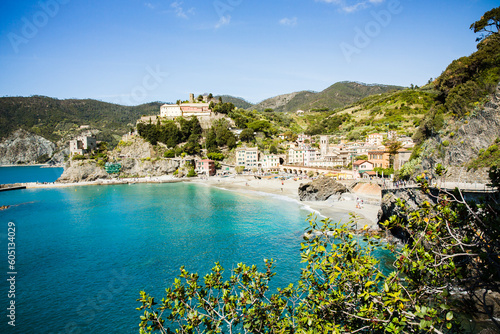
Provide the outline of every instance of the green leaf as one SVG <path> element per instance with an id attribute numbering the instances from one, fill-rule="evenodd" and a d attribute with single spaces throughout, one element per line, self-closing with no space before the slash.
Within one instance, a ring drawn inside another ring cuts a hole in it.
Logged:
<path id="1" fill-rule="evenodd" d="M 446 319 L 447 321 L 451 321 L 453 318 L 453 312 L 449 311 L 446 315 Z"/>

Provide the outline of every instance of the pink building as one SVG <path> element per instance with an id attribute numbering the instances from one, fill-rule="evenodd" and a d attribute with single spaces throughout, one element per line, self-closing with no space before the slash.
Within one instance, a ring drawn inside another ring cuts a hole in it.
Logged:
<path id="1" fill-rule="evenodd" d="M 201 160 L 197 161 L 197 170 L 198 174 L 204 174 L 208 176 L 212 176 L 216 174 L 215 162 L 213 160 L 207 159 L 203 159 L 205 160 Z"/>

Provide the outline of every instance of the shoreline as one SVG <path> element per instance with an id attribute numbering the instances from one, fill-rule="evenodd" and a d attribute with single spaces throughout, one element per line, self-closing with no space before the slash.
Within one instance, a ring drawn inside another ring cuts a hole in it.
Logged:
<path id="1" fill-rule="evenodd" d="M 349 222 L 348 216 L 352 214 L 356 217 L 356 226 L 352 229 L 359 230 L 365 228 L 369 231 L 379 231 L 377 220 L 377 215 L 381 205 L 372 204 L 373 200 L 380 201 L 380 197 L 368 193 L 358 192 L 352 193 L 352 198 L 357 197 L 367 202 L 360 208 L 356 208 L 356 200 L 349 200 L 349 199 L 337 201 L 332 200 L 320 201 L 300 201 L 298 194 L 298 189 L 300 184 L 310 182 L 310 180 L 300 180 L 288 179 L 283 181 L 275 178 L 264 178 L 258 179 L 250 175 L 233 175 L 225 177 L 213 176 L 208 178 L 204 177 L 188 178 L 176 178 L 170 175 L 166 175 L 158 177 L 116 179 L 101 179 L 93 181 L 87 181 L 67 183 L 53 182 L 55 183 L 23 183 L 27 189 L 62 188 L 83 186 L 106 185 L 115 185 L 149 183 L 170 183 L 185 182 L 204 185 L 241 193 L 252 194 L 259 196 L 275 196 L 280 197 L 284 200 L 290 200 L 295 202 L 306 210 L 310 211 L 321 218 L 329 218 L 335 221 L 339 221 L 338 217 L 343 216 L 340 221 L 345 224 Z"/>
<path id="2" fill-rule="evenodd" d="M 380 231 L 377 222 L 377 215 L 381 205 L 369 204 L 365 204 L 360 208 L 356 208 L 356 200 L 347 200 L 335 201 L 331 200 L 321 201 L 300 201 L 298 194 L 298 189 L 301 184 L 309 182 L 311 180 L 296 180 L 290 179 L 283 181 L 276 179 L 257 179 L 252 176 L 235 176 L 233 177 L 211 177 L 207 179 L 201 179 L 187 180 L 193 183 L 197 183 L 237 192 L 244 193 L 253 193 L 260 196 L 277 196 L 285 199 L 294 201 L 299 205 L 323 218 L 330 218 L 334 221 L 338 221 L 338 216 L 343 216 L 347 217 L 351 214 L 356 215 L 356 226 L 353 230 L 362 230 L 366 225 L 366 230 L 371 231 Z M 357 197 L 366 201 L 376 199 L 372 194 L 352 193 L 353 197 Z M 350 221 L 342 219 L 342 223 L 347 223 Z M 379 196 L 378 201 L 381 201 Z"/>

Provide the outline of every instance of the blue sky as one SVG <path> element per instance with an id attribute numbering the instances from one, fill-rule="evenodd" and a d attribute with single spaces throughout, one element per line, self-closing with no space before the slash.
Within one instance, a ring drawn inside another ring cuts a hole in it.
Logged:
<path id="1" fill-rule="evenodd" d="M 440 74 L 452 60 L 475 52 L 475 35 L 468 27 L 486 11 L 498 6 L 498 1 L 482 0 L 279 0 L 274 1 L 240 0 L 179 0 L 173 1 L 145 0 L 39 0 L 5 0 L 0 3 L 0 96 L 19 96 L 42 95 L 58 98 L 88 98 L 128 105 L 135 105 L 152 101 L 174 101 L 187 98 L 189 93 L 227 94 L 242 97 L 254 103 L 276 95 L 303 90 L 321 91 L 336 82 L 344 80 L 407 86 L 411 84 L 421 85 Z"/>

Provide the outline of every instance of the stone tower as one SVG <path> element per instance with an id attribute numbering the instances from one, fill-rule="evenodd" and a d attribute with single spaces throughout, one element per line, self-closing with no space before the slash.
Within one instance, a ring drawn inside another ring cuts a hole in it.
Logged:
<path id="1" fill-rule="evenodd" d="M 192 93 L 190 93 L 189 101 L 190 103 L 194 103 L 194 94 Z"/>

